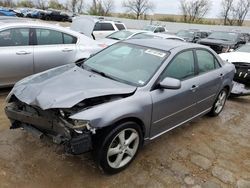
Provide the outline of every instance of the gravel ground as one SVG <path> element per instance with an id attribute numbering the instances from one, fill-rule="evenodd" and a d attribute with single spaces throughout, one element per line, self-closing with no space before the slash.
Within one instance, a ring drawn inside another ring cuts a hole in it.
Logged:
<path id="1" fill-rule="evenodd" d="M 93 162 L 90 154 L 86 154 L 79 156 L 66 155 L 60 147 L 53 144 L 48 140 L 38 140 L 22 130 L 9 130 L 9 122 L 4 113 L 4 100 L 9 90 L 0 90 L 0 187 L 17 188 L 39 188 L 72 187 L 77 188 L 88 187 L 92 188 L 103 187 L 147 187 L 151 188 L 155 187 L 194 188 L 214 188 L 227 187 L 250 188 L 250 118 L 249 114 L 250 108 L 250 97 L 245 97 L 234 99 L 228 101 L 224 110 L 220 116 L 215 118 L 204 117 L 176 129 L 160 137 L 144 147 L 131 165 L 124 171 L 116 175 L 111 176 L 107 176 L 97 169 Z"/>

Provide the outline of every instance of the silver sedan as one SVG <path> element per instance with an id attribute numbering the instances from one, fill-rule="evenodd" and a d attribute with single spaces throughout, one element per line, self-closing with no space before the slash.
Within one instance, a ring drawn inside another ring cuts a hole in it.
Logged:
<path id="1" fill-rule="evenodd" d="M 129 39 L 115 44 L 103 50 L 85 61 L 81 67 L 70 65 L 64 66 L 26 78 L 15 85 L 8 97 L 7 102 L 6 113 L 11 122 L 11 128 L 23 128 L 38 136 L 47 135 L 51 136 L 56 144 L 64 144 L 66 149 L 74 154 L 79 154 L 93 149 L 97 163 L 106 173 L 116 173 L 124 169 L 132 162 L 143 143 L 150 141 L 165 133 L 194 119 L 208 113 L 212 116 L 220 115 L 231 89 L 235 70 L 234 65 L 223 62 L 216 53 L 207 47 L 200 45 L 170 40 L 154 39 Z"/>
<path id="2" fill-rule="evenodd" d="M 71 63 L 77 63 L 87 58 L 92 54 L 95 53 L 104 47 L 103 45 L 83 35 L 65 28 L 48 24 L 23 20 L 12 20 L 14 21 L 4 20 L 0 20 L 0 84 L 0 88 L 14 85 L 19 80 L 27 76 L 52 68 Z"/>

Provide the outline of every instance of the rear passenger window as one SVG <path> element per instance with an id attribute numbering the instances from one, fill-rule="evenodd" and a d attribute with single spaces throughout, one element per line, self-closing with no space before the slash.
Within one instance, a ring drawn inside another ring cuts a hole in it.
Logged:
<path id="1" fill-rule="evenodd" d="M 206 72 L 213 70 L 221 66 L 219 64 L 217 61 L 211 53 L 205 50 L 196 50 L 196 53 L 198 62 L 199 72 L 200 74 Z"/>
<path id="2" fill-rule="evenodd" d="M 15 46 L 25 46 L 29 45 L 29 28 L 15 28 L 6 30 L 0 32 L 0 47 Z"/>
<path id="3" fill-rule="evenodd" d="M 77 42 L 77 38 L 75 37 L 64 33 L 63 36 L 64 41 L 63 39 L 64 43 L 65 44 L 75 44 Z"/>
<path id="4" fill-rule="evenodd" d="M 125 30 L 125 28 L 123 24 L 115 24 L 119 31 L 120 30 Z"/>
<path id="5" fill-rule="evenodd" d="M 63 33 L 57 31 L 46 29 L 36 29 L 37 43 L 39 45 L 50 45 L 59 44 L 63 44 Z"/>
<path id="6" fill-rule="evenodd" d="M 192 77 L 195 75 L 194 66 L 194 60 L 193 51 L 186 51 L 177 55 L 170 63 L 170 64 L 164 72 L 162 78 L 163 80 L 166 76 L 167 77 L 175 78 L 181 80 Z"/>
<path id="7" fill-rule="evenodd" d="M 112 24 L 110 23 L 101 23 L 101 30 L 107 31 L 114 30 L 114 28 Z"/>
<path id="8" fill-rule="evenodd" d="M 162 27 L 160 27 L 160 32 L 165 32 L 165 29 Z"/>
<path id="9" fill-rule="evenodd" d="M 94 27 L 94 30 L 92 31 L 100 31 L 101 29 L 101 24 L 98 22 L 97 22 Z"/>

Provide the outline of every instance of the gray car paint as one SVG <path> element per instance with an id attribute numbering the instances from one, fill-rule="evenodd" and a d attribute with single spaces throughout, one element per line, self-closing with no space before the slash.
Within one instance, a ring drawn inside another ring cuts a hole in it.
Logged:
<path id="1" fill-rule="evenodd" d="M 133 44 L 146 46 L 150 48 L 157 48 L 171 52 L 169 56 L 152 78 L 147 85 L 137 88 L 118 83 L 102 78 L 95 82 L 96 86 L 88 86 L 86 82 L 81 78 L 87 78 L 86 75 L 92 75 L 87 73 L 84 76 L 77 74 L 71 77 L 56 75 L 52 77 L 43 74 L 44 79 L 36 81 L 36 77 L 22 81 L 15 86 L 8 98 L 13 94 L 23 101 L 31 103 L 37 100 L 28 101 L 30 98 L 35 99 L 39 96 L 36 91 L 40 85 L 43 89 L 38 91 L 44 92 L 52 96 L 46 95 L 34 104 L 44 108 L 50 108 L 62 106 L 69 108 L 86 97 L 81 94 L 87 89 L 94 89 L 88 93 L 88 97 L 95 97 L 99 95 L 130 93 L 130 96 L 94 106 L 72 115 L 70 119 L 86 120 L 90 121 L 90 125 L 94 128 L 102 128 L 128 118 L 140 122 L 144 128 L 144 140 L 152 139 L 186 122 L 190 121 L 194 118 L 199 117 L 209 112 L 220 90 L 227 86 L 230 91 L 232 87 L 232 81 L 235 69 L 233 65 L 229 64 L 224 64 L 215 52 L 208 48 L 197 44 L 190 44 L 168 40 L 151 39 L 139 40 L 129 40 L 128 43 Z M 221 68 L 212 71 L 181 82 L 181 88 L 177 90 L 165 89 L 159 89 L 155 87 L 159 77 L 162 72 L 171 60 L 181 51 L 191 49 L 199 48 L 207 50 L 213 54 L 221 64 Z M 63 86 L 74 90 L 71 94 L 60 92 Z M 76 70 L 84 74 L 84 71 L 74 68 L 68 70 L 72 73 Z M 74 87 L 62 83 L 71 83 L 72 79 L 76 82 Z M 103 84 L 105 85 L 100 92 L 95 88 Z M 197 89 L 191 90 L 194 84 L 200 85 Z M 58 97 L 57 94 L 63 101 L 57 101 Z M 42 105 L 47 103 L 50 103 L 50 106 Z M 62 80 L 58 83 L 58 76 Z M 33 82 L 37 82 L 35 88 Z M 23 92 L 26 88 L 28 92 Z M 36 92 L 31 93 L 32 89 Z M 29 95 L 28 99 L 24 96 Z M 107 85 L 111 86 L 106 89 Z M 46 74 L 50 74 L 49 70 Z M 57 95 L 53 95 L 54 91 Z"/>
<path id="2" fill-rule="evenodd" d="M 14 88 L 11 93 L 15 95 L 19 100 L 27 104 L 31 105 L 38 106 L 44 110 L 52 108 L 70 108 L 85 99 L 109 95 L 128 94 L 135 92 L 136 87 L 131 86 L 118 82 L 90 72 L 83 69 L 77 66 L 68 65 L 60 68 L 45 72 L 37 76 L 30 81 L 32 82 L 26 81 L 27 82 L 18 83 Z"/>

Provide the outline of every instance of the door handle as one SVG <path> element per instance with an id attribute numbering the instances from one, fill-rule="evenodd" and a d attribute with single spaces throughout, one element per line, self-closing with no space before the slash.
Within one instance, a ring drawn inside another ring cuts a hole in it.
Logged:
<path id="1" fill-rule="evenodd" d="M 195 85 L 194 85 L 189 89 L 193 92 L 197 91 L 195 90 L 199 88 L 199 86 Z"/>
<path id="2" fill-rule="evenodd" d="M 72 49 L 66 48 L 61 51 L 63 52 L 70 52 L 74 50 Z"/>
<path id="3" fill-rule="evenodd" d="M 18 55 L 24 55 L 31 54 L 31 52 L 24 51 L 20 51 L 15 53 Z"/>
<path id="4" fill-rule="evenodd" d="M 222 79 L 224 75 L 223 73 L 222 73 L 218 76 Z"/>

